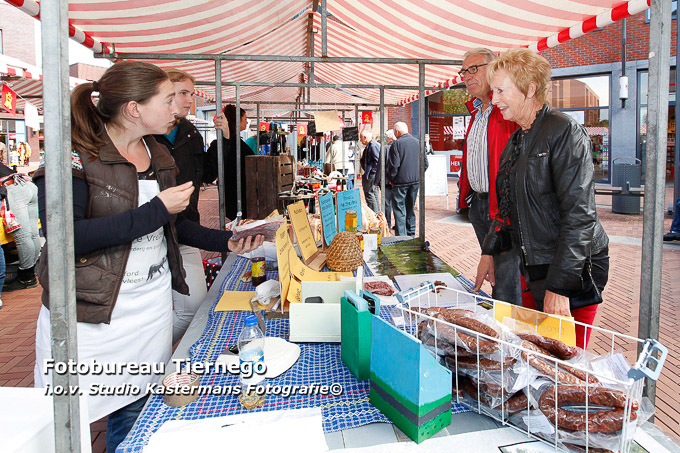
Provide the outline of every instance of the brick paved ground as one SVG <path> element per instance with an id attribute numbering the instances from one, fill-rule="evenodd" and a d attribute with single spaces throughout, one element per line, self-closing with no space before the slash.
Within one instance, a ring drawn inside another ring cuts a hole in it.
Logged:
<path id="1" fill-rule="evenodd" d="M 642 217 L 611 214 L 611 197 L 597 195 L 598 213 L 607 233 L 614 238 L 610 246 L 611 266 L 609 282 L 604 292 L 605 303 L 601 307 L 595 322 L 598 326 L 637 337 L 640 277 L 641 247 L 632 240 L 642 238 Z M 678 304 L 680 305 L 680 276 L 680 244 L 664 247 L 660 335 L 662 341 L 671 351 L 657 388 L 656 425 L 680 441 L 680 412 L 677 408 L 680 401 L 680 341 L 676 336 L 680 328 Z M 5 306 L 0 311 L 0 386 L 33 386 L 33 377 L 35 324 L 40 306 L 40 288 L 35 288 L 1 295 Z M 429 197 L 426 201 L 426 237 L 435 253 L 470 279 L 474 277 L 480 251 L 471 226 L 451 210 L 447 211 L 444 197 Z M 217 205 L 217 192 L 213 186 L 201 192 L 199 207 L 204 225 L 214 227 L 218 226 Z M 92 424 L 93 452 L 104 452 L 105 430 L 104 420 Z M 593 338 L 590 349 L 594 352 L 603 352 L 609 349 L 609 343 L 601 338 Z M 450 205 L 454 209 L 457 190 L 455 179 L 449 179 Z M 672 219 L 666 214 L 663 230 L 668 231 Z M 671 202 L 672 189 L 667 189 L 666 206 Z M 204 257 L 215 256 L 210 253 L 204 253 Z M 632 357 L 635 352 L 628 352 L 627 356 Z"/>

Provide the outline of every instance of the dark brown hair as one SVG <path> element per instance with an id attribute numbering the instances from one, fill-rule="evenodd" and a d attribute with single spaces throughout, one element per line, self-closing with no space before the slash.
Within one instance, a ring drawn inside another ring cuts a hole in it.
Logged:
<path id="1" fill-rule="evenodd" d="M 240 130 L 237 133 L 237 123 L 239 128 L 240 128 L 240 121 L 243 116 L 246 115 L 246 111 L 242 107 L 240 110 L 240 115 L 238 121 L 236 121 L 236 108 L 234 104 L 230 104 L 225 106 L 223 112 L 228 123 L 229 132 L 231 138 L 236 137 L 240 135 Z"/>
<path id="2" fill-rule="evenodd" d="M 74 89 L 71 96 L 71 126 L 72 148 L 81 151 L 86 152 L 94 156 L 98 156 L 99 148 L 106 143 L 99 137 L 104 131 L 105 123 L 116 123 L 128 102 L 133 101 L 140 103 L 144 103 L 159 92 L 159 85 L 169 78 L 165 71 L 154 65 L 147 63 L 132 61 L 124 61 L 111 66 L 97 82 L 81 84 Z M 99 102 L 95 105 L 92 100 L 92 94 L 95 90 L 99 92 Z"/>

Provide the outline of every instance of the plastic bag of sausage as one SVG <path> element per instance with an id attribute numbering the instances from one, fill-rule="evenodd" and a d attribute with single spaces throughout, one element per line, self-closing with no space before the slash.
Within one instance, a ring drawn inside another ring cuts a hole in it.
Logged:
<path id="1" fill-rule="evenodd" d="M 529 387 L 528 392 L 529 403 L 533 409 L 522 417 L 510 420 L 535 434 L 542 436 L 552 443 L 556 441 L 565 448 L 571 448 L 588 444 L 588 448 L 598 448 L 607 450 L 618 451 L 625 434 L 625 441 L 632 440 L 637 425 L 647 420 L 653 413 L 653 407 L 649 401 L 626 393 L 637 394 L 636 388 L 626 392 L 613 388 L 598 386 L 570 385 L 559 385 L 547 380 L 542 380 Z"/>
<path id="2" fill-rule="evenodd" d="M 510 415 L 523 412 L 526 413 L 529 409 L 528 399 L 522 390 L 513 394 L 502 394 L 500 388 L 483 383 L 464 375 L 459 375 L 454 378 L 454 392 L 456 385 L 458 389 L 459 401 L 463 402 L 475 410 L 479 409 L 484 413 L 497 419 L 507 420 Z"/>

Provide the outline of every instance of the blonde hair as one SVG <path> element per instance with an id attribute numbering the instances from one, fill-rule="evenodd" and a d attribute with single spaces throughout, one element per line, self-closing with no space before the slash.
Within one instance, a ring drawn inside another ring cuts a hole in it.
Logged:
<path id="1" fill-rule="evenodd" d="M 195 86 L 195 78 L 190 74 L 184 71 L 177 69 L 173 68 L 165 69 L 165 70 L 171 82 L 180 82 L 186 80 L 190 80 Z"/>
<path id="2" fill-rule="evenodd" d="M 544 105 L 547 101 L 547 95 L 551 78 L 551 68 L 549 63 L 545 58 L 526 48 L 515 48 L 506 51 L 488 65 L 487 70 L 487 79 L 489 82 L 497 71 L 506 71 L 516 86 L 525 96 L 528 94 L 529 86 L 532 82 L 536 84 L 535 100 L 539 103 Z"/>

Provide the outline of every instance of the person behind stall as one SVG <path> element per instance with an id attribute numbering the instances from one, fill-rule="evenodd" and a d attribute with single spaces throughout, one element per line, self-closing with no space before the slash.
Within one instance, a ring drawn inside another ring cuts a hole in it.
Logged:
<path id="1" fill-rule="evenodd" d="M 417 139 L 408 133 L 408 126 L 403 122 L 397 122 L 394 126 L 394 132 L 396 139 L 392 144 L 386 166 L 386 181 L 392 184 L 392 209 L 395 219 L 395 235 L 400 236 L 415 236 L 416 225 L 414 208 L 419 189 L 420 175 L 420 146 Z M 424 155 L 424 167 L 426 171 L 429 164 L 426 155 Z"/>
<path id="2" fill-rule="evenodd" d="M 41 249 L 39 231 L 38 196 L 38 189 L 29 176 L 15 171 L 0 163 L 0 188 L 4 188 L 7 206 L 20 227 L 12 232 L 19 259 L 19 266 L 16 279 L 15 279 L 2 288 L 6 292 L 30 288 L 37 286 L 37 282 L 35 274 L 35 268 Z M 3 268 L 2 278 L 4 284 L 4 268 Z"/>
<path id="3" fill-rule="evenodd" d="M 157 142 L 167 147 L 175 162 L 179 171 L 175 178 L 178 185 L 191 181 L 194 188 L 187 208 L 177 216 L 200 225 L 200 214 L 198 208 L 199 195 L 202 184 L 213 182 L 205 175 L 211 171 L 204 170 L 211 164 L 206 157 L 203 139 L 196 127 L 186 118 L 193 106 L 195 91 L 195 78 L 184 71 L 172 68 L 166 70 L 175 90 L 175 101 L 179 110 L 174 124 L 166 133 L 153 136 Z M 184 269 L 186 273 L 185 280 L 189 288 L 189 296 L 173 290 L 173 344 L 177 342 L 184 334 L 205 296 L 207 292 L 204 270 L 201 254 L 198 248 L 182 244 L 180 248 Z"/>
<path id="4" fill-rule="evenodd" d="M 385 184 L 385 217 L 389 228 L 392 229 L 392 204 L 391 200 L 392 196 L 392 187 L 386 179 Z M 389 151 L 392 144 L 396 139 L 394 135 L 394 131 L 391 129 L 385 133 L 385 142 L 386 144 L 384 148 L 385 158 L 384 160 L 386 164 L 389 159 Z M 375 185 L 379 190 L 381 186 L 382 169 L 381 171 L 381 162 L 379 158 L 376 174 Z"/>
<path id="5" fill-rule="evenodd" d="M 674 216 L 671 225 L 669 233 L 665 234 L 663 237 L 663 241 L 669 242 L 671 241 L 680 240 L 680 197 L 675 202 Z"/>
<path id="6" fill-rule="evenodd" d="M 426 154 L 430 155 L 434 155 L 435 154 L 432 146 L 430 141 L 430 137 L 429 134 L 425 134 L 424 138 L 425 142 L 425 144 Z"/>
<path id="7" fill-rule="evenodd" d="M 363 130 L 360 135 L 360 141 L 365 147 L 361 157 L 360 163 L 361 167 L 364 172 L 362 179 L 362 187 L 368 207 L 376 213 L 380 212 L 380 206 L 378 200 L 378 190 L 375 184 L 376 174 L 379 163 L 380 147 L 373 138 L 373 133 L 369 130 Z"/>
<path id="8" fill-rule="evenodd" d="M 496 186 L 499 207 L 492 225 L 483 242 L 482 253 L 476 276 L 476 290 L 480 288 L 485 279 L 494 284 L 496 272 L 505 272 L 504 268 L 494 269 L 493 256 L 512 248 L 521 256 L 521 269 L 531 291 L 536 307 L 546 313 L 573 317 L 578 321 L 592 325 L 609 275 L 608 238 L 598 219 L 594 197 L 593 168 L 590 141 L 585 129 L 569 116 L 550 108 L 545 102 L 551 75 L 550 65 L 543 57 L 527 49 L 510 49 L 488 65 L 487 76 L 493 91 L 493 103 L 506 120 L 516 122 L 520 127 L 510 138 L 501 156 Z M 590 329 L 583 345 L 583 330 L 577 327 L 576 338 L 583 346 L 587 346 Z"/>
<path id="9" fill-rule="evenodd" d="M 353 189 L 353 183 L 354 169 L 353 158 L 354 154 L 349 149 L 345 151 L 343 160 L 343 143 L 339 135 L 334 135 L 330 148 L 327 150 L 324 163 L 331 164 L 331 171 L 339 171 L 343 176 L 347 176 L 347 189 L 349 190 Z"/>
<path id="10" fill-rule="evenodd" d="M 73 90 L 71 97 L 71 164 L 72 168 L 78 363 L 123 364 L 159 364 L 169 362 L 172 345 L 172 288 L 187 295 L 179 243 L 210 250 L 248 251 L 261 244 L 263 237 L 232 242 L 230 232 L 207 229 L 185 219 L 175 219 L 189 204 L 194 188 L 191 181 L 175 186 L 176 164 L 167 149 L 155 141 L 152 134 L 163 134 L 172 126 L 178 113 L 173 84 L 163 70 L 148 63 L 125 61 L 111 66 L 97 82 L 81 84 Z M 90 422 L 107 415 L 107 451 L 113 452 L 129 431 L 145 403 L 146 394 L 91 395 L 92 384 L 115 387 L 127 384 L 144 389 L 158 381 L 161 375 L 129 372 L 126 367 L 118 373 L 79 373 L 79 383 L 87 400 Z M 52 358 L 51 347 L 47 246 L 38 265 L 40 283 L 43 287 L 42 305 L 37 324 L 36 344 L 35 387 L 44 387 L 52 381 L 47 362 Z M 40 216 L 49 243 L 50 233 L 46 218 L 45 192 L 52 189 L 45 177 L 44 167 L 39 167 L 34 176 L 39 192 Z M 99 92 L 99 103 L 95 106 L 91 99 L 93 92 Z"/>
<path id="11" fill-rule="evenodd" d="M 464 143 L 459 183 L 459 204 L 462 209 L 469 208 L 468 215 L 476 236 L 481 247 L 497 211 L 497 200 L 495 186 L 499 160 L 509 138 L 518 127 L 517 123 L 503 119 L 499 109 L 491 104 L 491 88 L 487 79 L 487 65 L 498 57 L 494 52 L 486 48 L 475 48 L 463 54 L 463 63 L 459 73 L 468 91 L 474 97 L 464 104 L 472 115 Z M 522 300 L 519 256 L 512 249 L 504 253 L 494 255 L 494 267 L 503 269 L 495 278 L 495 284 L 492 288 L 492 298 L 521 306 Z"/>
<path id="12" fill-rule="evenodd" d="M 245 158 L 254 154 L 252 150 L 240 137 L 240 131 L 246 130 L 248 123 L 246 111 L 241 108 L 239 118 L 239 128 L 237 132 L 236 109 L 234 105 L 229 104 L 214 119 L 215 128 L 223 131 L 224 184 L 225 216 L 231 220 L 235 220 L 237 213 L 237 178 L 236 155 L 236 139 L 240 139 L 241 191 L 241 208 L 242 218 L 247 218 L 247 204 L 246 199 L 248 195 L 246 183 Z M 210 170 L 206 170 L 206 178 L 214 180 L 218 177 L 217 152 L 217 140 L 213 140 L 208 150 L 208 156 Z"/>

